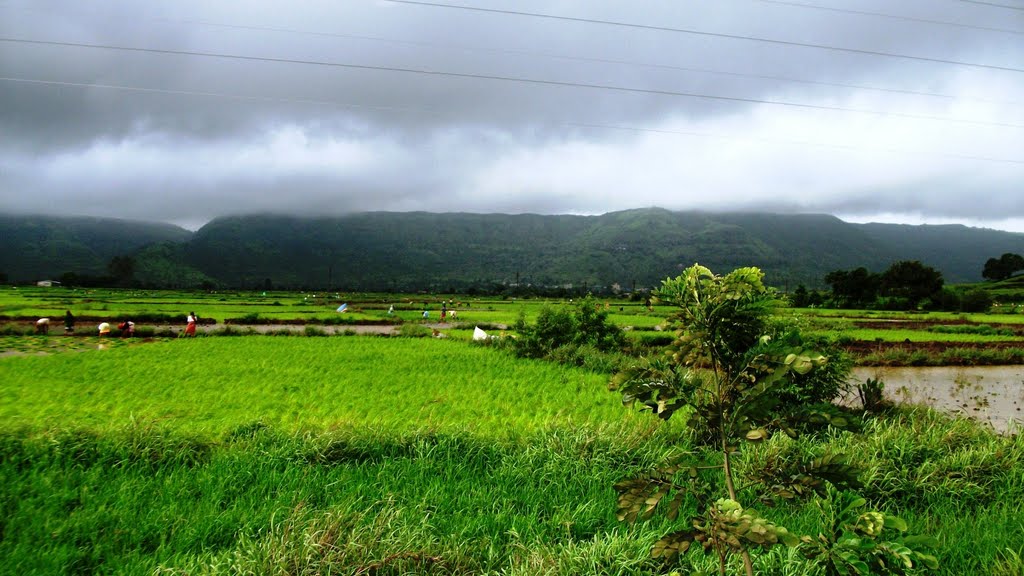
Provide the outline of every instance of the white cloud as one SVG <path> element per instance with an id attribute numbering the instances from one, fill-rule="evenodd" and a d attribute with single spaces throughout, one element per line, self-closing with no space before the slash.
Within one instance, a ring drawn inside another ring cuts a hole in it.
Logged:
<path id="1" fill-rule="evenodd" d="M 196 223 L 224 214 L 267 211 L 320 214 L 360 210 L 591 213 L 654 205 L 677 209 L 728 209 L 829 212 L 853 218 L 917 222 L 953 221 L 1019 230 L 1024 213 L 1019 197 L 1024 175 L 1024 76 L 1021 72 L 831 51 L 653 30 L 383 3 L 309 3 L 283 10 L 276 2 L 247 2 L 244 10 L 197 2 L 162 4 L 108 3 L 99 15 L 60 1 L 44 5 L 18 1 L 0 4 L 0 34 L 28 38 L 293 59 L 288 63 L 7 43 L 0 54 L 0 77 L 70 82 L 64 86 L 0 81 L 0 148 L 0 210 L 102 215 Z M 754 2 L 701 4 L 685 11 L 672 4 L 553 3 L 534 1 L 494 3 L 494 7 L 816 43 L 1024 69 L 1024 45 L 1012 34 Z M 897 4 L 870 1 L 858 9 L 989 27 L 1009 26 L 992 9 L 910 0 Z M 718 95 L 719 99 L 300 64 L 299 60 L 618 86 L 690 94 Z M 75 86 L 93 83 L 165 90 L 161 93 Z M 65 13 L 75 13 L 74 25 L 52 25 Z M 198 92 L 248 97 L 200 96 Z"/>

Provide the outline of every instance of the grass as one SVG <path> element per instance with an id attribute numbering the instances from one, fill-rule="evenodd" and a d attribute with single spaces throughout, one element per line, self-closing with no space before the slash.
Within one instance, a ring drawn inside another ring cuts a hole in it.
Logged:
<path id="1" fill-rule="evenodd" d="M 164 341 L 109 349 L 0 358 L 0 573 L 49 574 L 619 574 L 656 574 L 665 570 L 647 556 L 652 542 L 672 527 L 662 516 L 633 526 L 615 521 L 613 484 L 688 448 L 680 421 L 665 422 L 623 409 L 601 374 L 541 362 L 517 360 L 491 348 L 428 338 L 276 338 L 243 336 Z M 865 494 L 908 519 L 913 531 L 935 534 L 943 541 L 940 574 L 1020 573 L 1024 538 L 1024 440 L 998 436 L 969 422 L 915 410 L 899 411 L 866 425 L 866 434 L 828 433 L 823 445 L 779 435 L 737 459 L 740 474 L 776 453 L 842 451 L 864 468 Z M 811 506 L 802 504 L 761 511 L 792 530 L 813 533 L 817 522 Z M 774 574 L 807 574 L 785 549 L 756 558 L 760 571 Z M 692 555 L 682 569 L 713 568 L 713 561 Z M 740 499 L 754 503 L 754 492 L 746 490 Z"/>
<path id="2" fill-rule="evenodd" d="M 958 347 L 953 346 L 940 351 L 918 350 L 906 350 L 898 348 L 891 348 L 863 354 L 857 358 L 857 364 L 864 366 L 984 366 L 1024 364 L 1024 348 L 992 348 Z"/>
<path id="3" fill-rule="evenodd" d="M 630 527 L 614 520 L 614 483 L 689 448 L 679 417 L 667 423 L 624 409 L 600 372 L 512 358 L 495 348 L 469 344 L 474 323 L 512 324 L 521 313 L 531 320 L 543 305 L 569 305 L 541 300 L 466 299 L 446 338 L 282 337 L 246 336 L 247 326 L 229 328 L 234 338 L 167 339 L 149 342 L 83 337 L 1 336 L 0 373 L 0 573 L 31 574 L 658 574 L 669 570 L 647 556 L 653 542 L 672 527 L 662 516 Z M 1023 574 L 1024 570 L 1024 439 L 997 435 L 975 424 L 916 409 L 898 410 L 865 424 L 864 434 L 823 433 L 820 443 L 778 435 L 736 459 L 740 475 L 775 454 L 843 452 L 864 471 L 865 493 L 874 503 L 909 520 L 912 531 L 938 536 L 941 574 Z M 32 289 L 0 292 L 0 315 L 55 315 L 72 306 L 79 315 L 193 310 L 208 317 L 249 316 L 310 321 L 300 334 L 322 336 L 317 319 L 337 318 L 337 301 L 349 301 L 353 318 L 384 319 L 392 298 L 407 337 L 431 331 L 419 323 L 424 297 L 338 294 L 315 298 L 289 293 L 144 293 Z M 816 311 L 795 317 L 805 329 L 850 339 L 970 342 L 1008 339 L 1005 325 L 1022 320 L 1014 315 L 949 315 Z M 628 334 L 634 347 L 649 350 L 673 335 L 652 330 L 669 310 L 611 302 L 612 321 L 637 328 Z M 814 535 L 818 518 L 809 503 L 766 509 L 748 488 L 739 498 L 791 530 Z M 917 351 L 895 363 L 982 363 L 1000 353 L 1004 362 L 1024 362 L 1021 350 L 951 348 L 949 357 Z M 867 330 L 854 327 L 858 319 L 985 323 L 938 330 Z M 755 559 L 761 574 L 812 575 L 789 550 L 778 549 Z M 679 570 L 715 570 L 714 560 L 691 555 Z M 432 320 L 437 320 L 440 297 L 431 297 Z"/>
<path id="4" fill-rule="evenodd" d="M 620 436 L 585 430 L 553 432 L 522 443 L 505 443 L 459 434 L 378 435 L 373 433 L 296 436 L 260 429 L 225 437 L 214 447 L 150 431 L 128 430 L 108 436 L 67 433 L 29 439 L 4 437 L 2 475 L 9 498 L 4 498 L 5 537 L 0 544 L 0 567 L 4 572 L 69 573 L 91 571 L 144 574 L 160 569 L 176 573 L 247 573 L 270 574 L 321 573 L 500 573 L 514 566 L 523 575 L 533 570 L 578 573 L 585 567 L 604 568 L 593 573 L 645 574 L 654 568 L 645 550 L 658 524 L 632 528 L 618 525 L 609 503 L 614 501 L 611 485 L 623 471 L 643 466 Z M 132 445 L 169 447 L 160 459 L 151 451 L 131 452 Z M 632 437 L 637 441 L 661 452 L 649 439 Z"/>
<path id="5" fill-rule="evenodd" d="M 0 424 L 45 427 L 71 422 L 84 426 L 122 426 L 132 418 L 157 421 L 170 428 L 216 433 L 255 419 L 290 429 L 372 425 L 394 430 L 414 427 L 510 431 L 528 431 L 549 426 L 620 421 L 623 415 L 616 399 L 606 392 L 606 377 L 591 372 L 565 369 L 550 363 L 519 361 L 486 348 L 435 339 L 381 338 L 277 338 L 242 336 L 235 338 L 179 339 L 85 353 L 0 358 L 3 400 L 0 404 Z"/>
<path id="6" fill-rule="evenodd" d="M 459 295 L 414 295 L 351 293 L 201 291 L 85 289 L 25 287 L 2 287 L 0 291 L 0 316 L 16 318 L 62 317 L 68 308 L 77 316 L 90 319 L 147 318 L 159 323 L 183 323 L 188 312 L 195 311 L 201 318 L 238 323 L 267 323 L 300 321 L 312 323 L 402 322 L 421 322 L 424 308 L 430 311 L 430 321 L 438 322 L 442 302 L 448 302 L 451 310 L 459 311 L 458 322 L 467 322 L 512 325 L 521 314 L 532 322 L 543 306 L 569 306 L 569 301 L 543 299 L 508 299 Z M 623 326 L 652 327 L 658 324 L 669 310 L 658 306 L 652 313 L 638 303 L 608 299 L 607 304 L 615 322 Z M 335 309 L 342 303 L 349 303 L 349 311 L 340 315 Z M 394 315 L 386 313 L 394 305 Z"/>

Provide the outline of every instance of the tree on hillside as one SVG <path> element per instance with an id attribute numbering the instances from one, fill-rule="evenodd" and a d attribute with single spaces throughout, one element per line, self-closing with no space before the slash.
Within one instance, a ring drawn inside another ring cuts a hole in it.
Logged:
<path id="1" fill-rule="evenodd" d="M 941 272 L 918 261 L 901 261 L 892 264 L 880 277 L 880 295 L 905 301 L 907 307 L 914 308 L 924 300 L 939 293 L 944 283 Z"/>
<path id="2" fill-rule="evenodd" d="M 114 256 L 108 264 L 108 272 L 116 284 L 120 286 L 126 286 L 131 285 L 135 277 L 135 260 L 130 256 Z"/>
<path id="3" fill-rule="evenodd" d="M 1024 270 L 1024 256 L 1013 253 L 1004 253 L 999 259 L 991 258 L 986 261 L 982 274 L 983 278 L 995 281 L 1003 280 L 1009 278 L 1017 272 Z"/>

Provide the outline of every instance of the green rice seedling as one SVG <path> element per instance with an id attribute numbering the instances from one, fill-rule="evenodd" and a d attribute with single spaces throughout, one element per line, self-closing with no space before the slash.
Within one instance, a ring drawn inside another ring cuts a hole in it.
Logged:
<path id="1" fill-rule="evenodd" d="M 977 334 L 987 336 L 1017 336 L 1016 332 L 1012 329 L 1006 328 L 995 328 L 987 324 L 967 324 L 963 325 L 939 325 L 928 328 L 930 332 L 944 333 L 949 334 Z"/>
<path id="2" fill-rule="evenodd" d="M 303 334 L 306 336 L 321 337 L 330 335 L 324 329 L 317 326 L 311 325 L 306 325 L 303 330 Z"/>
<path id="3" fill-rule="evenodd" d="M 567 370 L 550 363 L 525 361 L 462 343 L 432 339 L 330 338 L 277 339 L 254 336 L 180 339 L 103 350 L 86 354 L 0 358 L 0 392 L 10 401 L 0 404 L 0 424 L 38 424 L 119 425 L 131 418 L 153 419 L 189 429 L 221 429 L 258 417 L 275 426 L 309 426 L 323 428 L 345 423 L 372 422 L 400 427 L 473 425 L 484 429 L 511 430 L 513 422 L 531 429 L 557 422 L 607 422 L 621 419 L 616 398 L 606 393 L 603 376 L 586 371 Z M 133 374 L 130 386 L 118 375 Z"/>
<path id="4" fill-rule="evenodd" d="M 1024 342 L 1024 337 L 1010 336 L 999 334 L 955 333 L 946 333 L 929 330 L 917 330 L 895 329 L 888 330 L 866 329 L 852 329 L 842 333 L 857 340 L 872 342 L 870 341 L 899 342 L 905 341 L 916 342 L 956 342 L 975 343 L 1017 341 Z"/>
<path id="5" fill-rule="evenodd" d="M 400 326 L 397 335 L 401 337 L 410 338 L 423 338 L 433 336 L 433 330 L 426 326 L 407 323 Z"/>

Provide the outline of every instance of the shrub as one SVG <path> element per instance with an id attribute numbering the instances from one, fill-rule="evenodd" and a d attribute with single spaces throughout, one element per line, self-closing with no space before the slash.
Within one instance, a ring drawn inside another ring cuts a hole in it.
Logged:
<path id="1" fill-rule="evenodd" d="M 576 347 L 585 346 L 604 352 L 622 349 L 627 344 L 623 331 L 608 320 L 608 312 L 600 309 L 594 298 L 588 297 L 580 301 L 573 310 L 546 306 L 542 308 L 535 324 L 529 325 L 521 315 L 514 327 L 520 337 L 514 340 L 512 346 L 516 355 L 521 357 L 538 358 L 551 357 L 554 351 L 565 346 L 572 345 Z"/>
<path id="2" fill-rule="evenodd" d="M 514 328 L 519 333 L 519 337 L 513 341 L 513 348 L 517 356 L 529 358 L 541 358 L 547 356 L 556 349 L 572 342 L 573 336 L 577 329 L 577 324 L 572 314 L 566 309 L 543 306 L 534 325 L 528 325 L 522 315 L 517 321 Z"/>
<path id="3" fill-rule="evenodd" d="M 625 355 L 612 352 L 601 351 L 592 345 L 586 344 L 579 345 L 575 344 L 567 344 L 552 351 L 548 357 L 552 360 L 562 364 L 578 366 L 600 373 L 614 373 L 624 366 L 627 359 Z"/>

